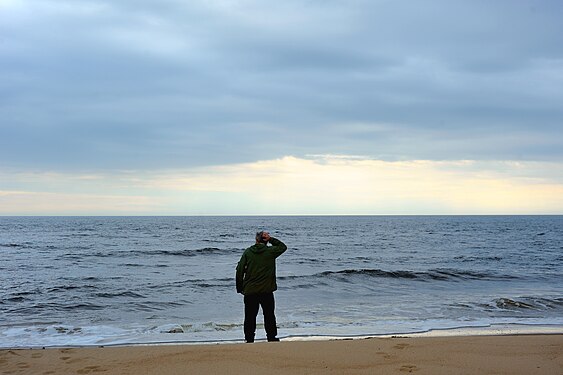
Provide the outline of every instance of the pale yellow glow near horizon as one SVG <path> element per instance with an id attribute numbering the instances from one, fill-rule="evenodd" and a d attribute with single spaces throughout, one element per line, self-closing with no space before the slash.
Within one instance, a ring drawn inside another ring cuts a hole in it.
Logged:
<path id="1" fill-rule="evenodd" d="M 409 161 L 395 162 L 327 155 L 308 158 L 285 157 L 279 159 L 211 167 L 149 172 L 132 171 L 108 175 L 83 174 L 77 175 L 50 173 L 2 176 L 22 183 L 18 191 L 8 191 L 0 188 L 0 214 L 171 214 L 175 215 L 208 214 L 226 215 L 247 214 L 524 214 L 563 214 L 563 164 L 543 162 Z"/>
<path id="2" fill-rule="evenodd" d="M 288 211 L 303 211 L 299 207 L 327 208 L 336 212 L 363 213 L 388 213 L 392 212 L 417 213 L 445 212 L 468 213 L 501 213 L 558 211 L 563 213 L 563 184 L 546 181 L 540 178 L 527 178 L 511 176 L 510 171 L 495 172 L 472 169 L 475 163 L 471 161 L 459 161 L 447 162 L 425 161 L 391 162 L 378 160 L 350 159 L 338 157 L 329 157 L 318 159 L 304 159 L 292 157 L 279 159 L 193 170 L 187 175 L 176 174 L 164 175 L 146 182 L 158 189 L 180 191 L 206 191 L 238 193 L 250 195 L 253 201 L 259 201 L 263 204 L 271 203 L 272 210 L 284 208 Z M 502 167 L 520 172 L 535 166 L 521 163 L 503 163 Z"/>
<path id="3" fill-rule="evenodd" d="M 146 213 L 148 208 L 154 208 L 155 205 L 150 198 L 142 196 L 115 196 L 100 194 L 88 194 L 17 191 L 0 191 L 0 215 L 71 215 L 106 214 L 110 215 L 125 212 L 132 214 L 138 213 L 142 214 Z"/>

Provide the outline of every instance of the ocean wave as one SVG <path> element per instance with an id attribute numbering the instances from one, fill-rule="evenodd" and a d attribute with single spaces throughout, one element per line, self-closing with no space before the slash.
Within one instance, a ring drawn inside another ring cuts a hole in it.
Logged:
<path id="1" fill-rule="evenodd" d="M 179 288 L 194 287 L 207 288 L 228 287 L 232 287 L 234 284 L 234 278 L 220 278 L 216 279 L 191 279 L 179 281 L 150 285 L 146 288 L 153 289 L 160 289 L 165 290 L 169 288 Z"/>
<path id="2" fill-rule="evenodd" d="M 417 273 L 409 271 L 386 271 L 379 269 L 344 269 L 346 270 L 334 271 L 326 271 L 317 275 L 320 276 L 336 276 L 347 275 L 354 276 L 358 275 L 374 277 L 395 278 L 406 278 L 411 279 L 418 278 Z"/>
<path id="3" fill-rule="evenodd" d="M 99 304 L 82 302 L 80 303 L 72 303 L 66 304 L 62 303 L 50 302 L 48 303 L 39 303 L 28 306 L 18 307 L 8 310 L 9 313 L 18 314 L 31 314 L 35 315 L 40 312 L 45 311 L 61 311 L 65 312 L 85 310 L 87 311 L 96 310 L 102 310 L 107 308 L 107 306 Z"/>
<path id="4" fill-rule="evenodd" d="M 206 248 L 188 249 L 182 249 L 176 250 L 172 249 L 144 250 L 117 251 L 105 252 L 97 252 L 89 254 L 67 254 L 72 255 L 99 257 L 104 258 L 108 257 L 112 258 L 117 257 L 124 257 L 128 258 L 138 256 L 146 257 L 147 256 L 179 256 L 188 257 L 212 255 L 218 255 L 235 253 L 242 253 L 243 249 L 233 248 L 224 248 L 224 249 L 213 247 L 204 247 Z M 131 262 L 132 267 L 136 265 Z"/>
<path id="5" fill-rule="evenodd" d="M 209 255 L 226 254 L 236 252 L 240 252 L 242 249 L 234 249 L 232 248 L 228 249 L 224 249 L 212 247 L 205 247 L 207 248 L 196 249 L 174 250 L 160 250 L 155 254 L 166 255 L 186 256 Z"/>
<path id="6" fill-rule="evenodd" d="M 455 309 L 465 309 L 474 311 L 477 310 L 492 312 L 498 311 L 513 312 L 524 312 L 532 310 L 539 311 L 553 311 L 551 312 L 563 311 L 563 297 L 553 297 L 555 298 L 532 296 L 522 296 L 520 297 L 499 297 L 484 303 L 482 302 L 477 303 L 475 302 L 456 303 L 448 306 Z"/>
<path id="7" fill-rule="evenodd" d="M 3 304 L 6 302 L 22 302 L 26 300 L 26 298 L 22 296 L 12 296 L 14 297 L 9 297 L 4 300 L 0 301 L 1 304 Z"/>
<path id="8" fill-rule="evenodd" d="M 534 306 L 530 304 L 523 301 L 513 300 L 509 298 L 500 298 L 494 301 L 497 307 L 505 309 L 534 309 Z"/>
<path id="9" fill-rule="evenodd" d="M 62 285 L 51 287 L 47 289 L 46 290 L 47 293 L 62 292 L 66 292 L 70 290 L 92 289 L 97 289 L 97 287 L 93 285 Z"/>
<path id="10" fill-rule="evenodd" d="M 518 279 L 518 277 L 513 275 L 503 274 L 497 274 L 485 272 L 481 272 L 465 270 L 451 269 L 437 269 L 435 270 L 431 270 L 427 273 L 432 279 L 449 280 L 461 279 L 484 280 L 499 280 Z"/>
<path id="11" fill-rule="evenodd" d="M 500 261 L 504 258 L 497 256 L 470 256 L 460 255 L 462 256 L 458 256 L 454 257 L 455 260 L 459 260 L 463 262 L 469 262 L 490 261 Z"/>
<path id="12" fill-rule="evenodd" d="M 158 301 L 149 301 L 145 302 L 141 302 L 133 303 L 130 307 L 134 310 L 149 312 L 154 311 L 166 311 L 172 308 L 176 307 L 183 306 L 190 303 L 185 301 L 183 302 L 174 302 L 170 301 L 166 302 Z"/>
<path id="13" fill-rule="evenodd" d="M 522 297 L 515 299 L 501 297 L 493 301 L 494 306 L 501 309 L 508 310 L 526 310 L 530 309 L 539 310 L 546 310 L 559 309 L 563 308 L 563 298 L 554 298 Z"/>
<path id="14" fill-rule="evenodd" d="M 82 278 L 82 280 L 87 281 L 91 281 L 98 282 L 103 280 L 99 278 L 94 276 L 89 276 Z M 114 277 L 111 279 L 118 279 L 122 277 L 120 277 Z"/>
<path id="15" fill-rule="evenodd" d="M 105 298 L 128 297 L 133 298 L 146 298 L 146 296 L 130 291 L 121 291 L 123 292 L 107 293 L 108 292 L 102 293 L 96 293 L 94 297 Z"/>
<path id="16" fill-rule="evenodd" d="M 239 330 L 243 325 L 239 323 L 227 323 L 205 322 L 206 323 L 192 324 L 170 324 L 152 328 L 151 331 L 162 333 L 180 334 L 184 333 L 207 332 L 213 332 L 211 331 L 220 332 L 226 331 Z M 261 329 L 260 324 L 257 324 L 257 329 Z"/>
<path id="17" fill-rule="evenodd" d="M 437 269 L 425 271 L 409 271 L 405 270 L 389 271 L 378 269 L 346 269 L 335 271 L 326 271 L 312 275 L 290 276 L 283 276 L 278 278 L 282 280 L 290 280 L 304 278 L 315 278 L 334 277 L 343 279 L 354 277 L 388 278 L 401 279 L 409 279 L 425 281 L 433 280 L 448 281 L 471 280 L 493 280 L 516 279 L 516 276 L 501 274 L 496 274 L 464 270 L 452 269 Z"/>
<path id="18" fill-rule="evenodd" d="M 27 249 L 31 248 L 31 243 L 0 243 L 0 248 L 22 249 Z"/>
<path id="19" fill-rule="evenodd" d="M 38 288 L 34 290 L 27 291 L 21 292 L 13 292 L 8 294 L 4 297 L 0 298 L 0 304 L 17 303 L 19 303 L 30 300 L 34 298 L 33 296 L 37 294 L 41 294 L 41 292 Z"/>
<path id="20" fill-rule="evenodd" d="M 86 257 L 101 258 L 121 258 L 167 256 L 178 256 L 189 257 L 213 255 L 218 255 L 236 253 L 241 253 L 245 249 L 231 248 L 224 249 L 213 247 L 204 247 L 206 248 L 188 249 L 179 249 L 135 250 L 102 251 L 87 252 L 91 248 L 84 248 L 82 252 L 75 252 L 76 248 L 71 249 L 74 251 L 60 255 L 65 259 L 76 260 L 82 260 Z M 134 267 L 139 265 L 134 263 L 129 263 L 126 265 Z"/>

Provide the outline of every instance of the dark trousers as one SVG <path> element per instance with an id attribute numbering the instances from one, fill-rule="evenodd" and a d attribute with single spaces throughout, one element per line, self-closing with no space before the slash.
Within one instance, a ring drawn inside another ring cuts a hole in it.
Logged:
<path id="1" fill-rule="evenodd" d="M 264 293 L 246 295 L 244 297 L 245 310 L 244 331 L 246 341 L 254 341 L 256 326 L 256 319 L 260 305 L 264 316 L 264 324 L 267 337 L 269 340 L 275 338 L 277 335 L 277 330 L 275 314 L 274 312 L 275 308 L 274 292 Z"/>

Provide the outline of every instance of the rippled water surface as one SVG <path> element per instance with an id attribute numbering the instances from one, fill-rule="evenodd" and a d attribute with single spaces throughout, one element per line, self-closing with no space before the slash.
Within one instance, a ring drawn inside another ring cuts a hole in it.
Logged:
<path id="1" fill-rule="evenodd" d="M 288 251 L 278 259 L 277 315 L 281 336 L 306 335 L 344 335 L 402 333 L 431 329 L 504 323 L 542 324 L 563 324 L 563 216 L 365 216 L 347 217 L 0 217 L 0 346 L 88 345 L 113 343 L 234 340 L 242 338 L 243 298 L 235 293 L 234 276 L 235 266 L 245 248 L 251 245 L 255 231 L 265 228 L 288 245 Z"/>

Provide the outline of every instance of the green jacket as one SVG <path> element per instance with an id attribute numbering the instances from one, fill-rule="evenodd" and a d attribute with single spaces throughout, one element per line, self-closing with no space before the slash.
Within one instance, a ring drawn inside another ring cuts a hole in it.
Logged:
<path id="1" fill-rule="evenodd" d="M 270 238 L 269 242 L 273 245 L 271 247 L 261 243 L 253 245 L 245 250 L 236 268 L 236 286 L 237 292 L 246 295 L 261 293 L 268 293 L 277 290 L 276 277 L 276 266 L 275 259 L 286 251 L 287 247 L 284 243 L 274 238 Z"/>

